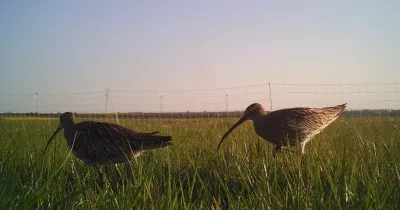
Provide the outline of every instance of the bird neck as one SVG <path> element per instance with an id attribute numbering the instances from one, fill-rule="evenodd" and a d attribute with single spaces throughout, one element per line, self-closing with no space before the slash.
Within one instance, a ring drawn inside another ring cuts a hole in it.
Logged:
<path id="1" fill-rule="evenodd" d="M 261 115 L 253 116 L 252 119 L 253 123 L 261 123 L 261 122 L 265 115 L 259 114 Z"/>
<path id="2" fill-rule="evenodd" d="M 267 113 L 263 110 L 257 110 L 257 112 L 253 114 L 254 115 L 250 118 L 253 120 L 257 120 L 264 117 L 266 114 Z"/>
<path id="3" fill-rule="evenodd" d="M 261 133 L 264 128 L 265 130 L 264 125 L 264 115 L 260 115 L 260 116 L 255 117 L 252 119 L 254 128 L 257 134 L 260 135 L 260 131 Z"/>
<path id="4" fill-rule="evenodd" d="M 75 136 L 76 130 L 77 130 L 75 125 L 70 125 L 72 126 L 68 126 L 64 128 L 64 136 L 66 140 L 68 145 L 71 147 L 75 138 Z"/>

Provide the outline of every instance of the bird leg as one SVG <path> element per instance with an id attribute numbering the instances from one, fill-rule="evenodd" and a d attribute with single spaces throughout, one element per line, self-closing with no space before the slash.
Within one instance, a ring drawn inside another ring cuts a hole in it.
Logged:
<path id="1" fill-rule="evenodd" d="M 122 180 L 127 178 L 126 175 L 126 170 L 124 169 L 120 169 L 118 165 L 116 164 L 114 164 L 114 167 L 117 172 L 120 179 Z"/>
<path id="2" fill-rule="evenodd" d="M 275 158 L 277 154 L 283 151 L 284 150 L 291 152 L 296 153 L 296 151 L 287 147 L 284 147 L 280 145 L 276 146 L 273 150 L 273 157 Z M 304 153 L 304 144 L 300 144 L 299 147 L 299 153 L 302 154 Z"/>
<path id="3" fill-rule="evenodd" d="M 281 152 L 282 148 L 282 146 L 281 145 L 277 145 L 273 150 L 273 155 L 272 153 L 273 157 L 274 158 L 275 158 L 277 154 Z"/>
<path id="4" fill-rule="evenodd" d="M 71 158 L 71 168 L 72 178 L 75 179 L 76 179 L 76 171 L 75 173 L 76 169 L 73 161 Z"/>
<path id="5" fill-rule="evenodd" d="M 115 169 L 119 175 L 120 176 L 122 176 L 122 173 L 119 169 L 117 164 L 113 164 Z"/>
<path id="6" fill-rule="evenodd" d="M 306 153 L 305 152 L 305 144 L 304 143 L 300 143 L 298 146 L 298 151 L 299 155 Z"/>
<path id="7" fill-rule="evenodd" d="M 96 166 L 97 172 L 98 172 L 98 176 L 99 180 L 98 178 L 98 184 L 100 188 L 103 188 L 104 187 L 103 176 L 101 170 L 99 166 Z"/>

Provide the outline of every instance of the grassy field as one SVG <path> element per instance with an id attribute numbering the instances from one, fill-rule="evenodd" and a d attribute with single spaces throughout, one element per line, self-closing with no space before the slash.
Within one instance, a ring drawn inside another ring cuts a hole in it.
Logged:
<path id="1" fill-rule="evenodd" d="M 341 117 L 307 145 L 305 155 L 301 156 L 288 152 L 280 153 L 276 159 L 271 157 L 272 145 L 256 136 L 250 123 L 246 123 L 235 130 L 223 144 L 219 153 L 215 153 L 219 139 L 236 119 L 162 119 L 120 120 L 121 125 L 140 131 L 160 130 L 164 134 L 172 135 L 174 145 L 167 148 L 145 152 L 140 158 L 127 164 L 103 167 L 107 182 L 102 190 L 96 185 L 97 173 L 70 154 L 63 136 L 59 134 L 50 146 L 46 154 L 42 154 L 46 142 L 58 124 L 58 120 L 40 120 L 27 118 L 16 120 L 0 119 L 0 209 L 181 209 L 335 209 L 400 209 L 400 118 L 345 118 Z"/>

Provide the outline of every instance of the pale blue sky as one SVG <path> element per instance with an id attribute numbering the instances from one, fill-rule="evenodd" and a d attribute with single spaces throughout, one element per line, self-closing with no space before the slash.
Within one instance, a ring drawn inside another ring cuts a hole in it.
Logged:
<path id="1" fill-rule="evenodd" d="M 251 89 L 247 88 L 197 92 L 168 93 L 169 90 L 204 89 L 243 86 L 270 83 L 326 83 L 333 84 L 399 82 L 400 74 L 400 1 L 300 1 L 239 1 L 181 1 L 0 1 L 0 111 L 35 111 L 35 101 L 32 95 L 37 87 L 39 91 L 39 111 L 105 111 L 104 92 L 85 94 L 53 95 L 48 93 L 90 92 L 110 89 L 117 111 L 160 111 L 160 94 L 164 95 L 164 111 L 178 111 L 225 110 L 225 94 L 231 95 L 228 109 L 244 109 L 249 103 L 257 101 L 269 108 L 267 86 Z M 349 101 L 351 108 L 400 108 L 399 98 L 400 84 L 357 88 L 350 86 L 341 87 L 345 97 L 333 90 L 336 86 L 321 88 L 310 87 L 302 92 L 324 91 L 333 93 L 324 100 L 320 93 L 310 94 L 295 93 L 300 87 L 274 86 L 273 93 L 276 97 L 274 109 L 301 105 L 322 106 Z M 150 93 L 117 92 L 119 90 L 157 90 Z M 234 94 L 245 94 L 235 102 Z M 361 92 L 371 92 L 371 88 L 378 93 L 366 95 Z M 393 93 L 385 95 L 379 94 L 384 91 Z M 247 93 L 261 93 L 252 97 Z"/>

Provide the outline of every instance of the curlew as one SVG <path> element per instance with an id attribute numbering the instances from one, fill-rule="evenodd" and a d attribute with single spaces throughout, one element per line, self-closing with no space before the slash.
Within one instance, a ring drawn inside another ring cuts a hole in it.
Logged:
<path id="1" fill-rule="evenodd" d="M 296 145 L 298 142 L 298 152 L 302 155 L 305 151 L 305 146 L 314 136 L 318 134 L 326 127 L 334 121 L 343 113 L 346 111 L 346 104 L 339 105 L 331 107 L 317 108 L 309 108 L 303 107 L 284 109 L 274 111 L 267 114 L 261 105 L 257 103 L 254 103 L 247 107 L 242 118 L 241 118 L 224 134 L 219 143 L 217 152 L 227 135 L 242 123 L 247 120 L 252 120 L 256 132 L 259 136 L 275 145 L 273 152 L 273 156 L 280 152 L 283 146 Z"/>
<path id="2" fill-rule="evenodd" d="M 52 140 L 60 130 L 64 129 L 64 137 L 73 154 L 86 164 L 97 168 L 100 184 L 103 185 L 102 176 L 100 165 L 109 164 L 116 164 L 126 162 L 140 155 L 142 151 L 150 149 L 165 147 L 171 144 L 171 136 L 161 136 L 153 135 L 159 132 L 144 133 L 136 132 L 127 128 L 114 124 L 108 123 L 88 121 L 77 123 L 73 113 L 69 112 L 65 112 L 60 117 L 60 122 L 58 127 L 49 140 L 44 150 L 44 153 Z"/>

